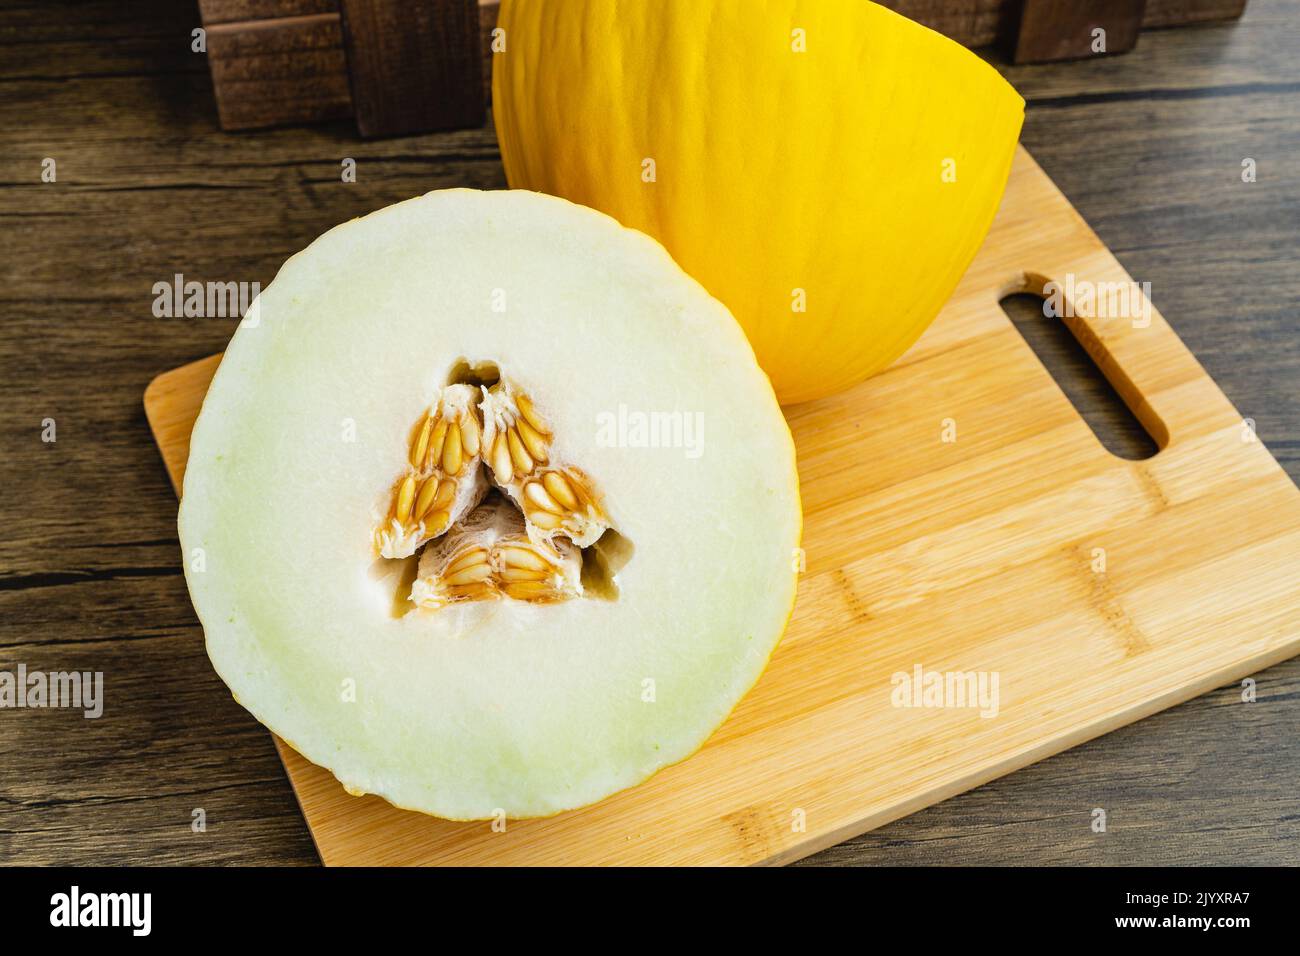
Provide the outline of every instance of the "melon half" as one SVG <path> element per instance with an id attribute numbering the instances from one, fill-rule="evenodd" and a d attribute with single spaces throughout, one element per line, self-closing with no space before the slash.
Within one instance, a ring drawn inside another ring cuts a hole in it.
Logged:
<path id="1" fill-rule="evenodd" d="M 542 816 L 588 804 L 636 783 L 697 750 L 757 679 L 783 631 L 793 604 L 801 519 L 792 442 L 773 393 L 738 325 L 655 241 L 589 209 L 531 192 L 450 190 L 403 202 L 331 230 L 288 261 L 250 309 L 223 358 L 193 432 L 179 521 L 187 581 L 215 668 L 242 706 L 310 760 L 331 770 L 352 794 L 375 793 L 402 807 L 453 819 Z"/>
<path id="2" fill-rule="evenodd" d="M 492 58 L 492 112 L 509 185 L 550 193 L 602 211 L 659 239 L 683 268 L 726 305 L 745 329 L 782 402 L 789 404 L 829 396 L 883 370 L 915 342 L 951 295 L 989 230 L 1009 176 L 1024 113 L 1024 100 L 993 67 L 955 41 L 869 0 L 502 0 L 497 25 L 499 51 Z M 912 8 L 960 8 L 965 18 L 975 2 L 912 3 Z"/>

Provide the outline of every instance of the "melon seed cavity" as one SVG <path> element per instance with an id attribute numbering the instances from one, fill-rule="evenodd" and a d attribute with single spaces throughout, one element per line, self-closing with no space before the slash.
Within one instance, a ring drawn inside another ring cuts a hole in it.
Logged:
<path id="1" fill-rule="evenodd" d="M 612 530 L 591 478 L 571 464 L 555 461 L 551 448 L 553 432 L 529 396 L 502 376 L 480 373 L 461 363 L 458 379 L 444 387 L 410 432 L 407 467 L 392 487 L 387 515 L 372 536 L 376 554 L 385 559 L 410 559 L 419 552 L 418 569 L 406 600 L 418 610 L 432 611 L 467 602 L 504 599 L 546 604 L 584 596 L 613 599 L 617 594 L 613 575 L 631 556 L 631 545 Z M 607 535 L 609 543 L 595 547 Z"/>

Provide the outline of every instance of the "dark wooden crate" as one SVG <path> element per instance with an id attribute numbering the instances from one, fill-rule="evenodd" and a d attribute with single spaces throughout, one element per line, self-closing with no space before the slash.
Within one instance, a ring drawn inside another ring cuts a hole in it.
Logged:
<path id="1" fill-rule="evenodd" d="M 244 129 L 354 117 L 363 136 L 382 136 L 478 125 L 490 100 L 492 41 L 500 0 L 199 0 L 220 122 L 224 129 Z M 1135 45 L 1139 30 L 1240 17 L 1247 0 L 881 0 L 883 5 L 973 48 L 1001 43 L 1014 63 L 1094 56 L 1094 29 L 1106 30 L 1105 53 L 1122 53 Z"/>
<path id="2" fill-rule="evenodd" d="M 220 123 L 223 129 L 236 130 L 355 117 L 362 136 L 385 136 L 481 124 L 490 94 L 490 46 L 499 0 L 199 0 L 200 15 L 207 33 L 207 47 Z"/>

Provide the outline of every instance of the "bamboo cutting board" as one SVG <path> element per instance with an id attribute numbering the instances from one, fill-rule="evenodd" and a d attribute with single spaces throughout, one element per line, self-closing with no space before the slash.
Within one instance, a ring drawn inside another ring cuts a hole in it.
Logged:
<path id="1" fill-rule="evenodd" d="M 1076 335 L 1161 448 L 1153 458 L 1133 463 L 1107 453 L 998 305 L 1008 292 L 1041 291 L 1046 281 L 1129 282 L 1126 273 L 1024 150 L 1020 150 L 998 218 L 979 255 L 935 324 L 893 368 L 845 394 L 786 410 L 798 449 L 805 515 L 806 568 L 791 625 L 763 678 L 701 752 L 643 784 L 583 810 L 492 830 L 488 823 L 451 823 L 396 809 L 376 797 L 350 798 L 332 776 L 276 741 L 317 845 L 326 864 L 711 864 L 788 862 L 1300 653 L 1300 493 L 1158 313 L 1148 320 L 1084 318 L 1070 322 Z M 146 411 L 174 483 L 180 488 L 191 427 L 219 356 L 160 375 L 145 392 Z M 894 674 L 912 674 L 918 665 L 926 671 L 995 673 L 1000 697 L 995 717 L 969 707 L 894 707 Z"/>

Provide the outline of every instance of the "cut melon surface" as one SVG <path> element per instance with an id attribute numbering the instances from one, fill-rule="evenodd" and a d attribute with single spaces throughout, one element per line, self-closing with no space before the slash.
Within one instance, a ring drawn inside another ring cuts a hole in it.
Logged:
<path id="1" fill-rule="evenodd" d="M 800 514 L 792 441 L 772 391 L 738 325 L 656 242 L 588 209 L 532 192 L 449 190 L 407 201 L 335 228 L 288 261 L 252 307 L 229 345 L 193 431 L 178 523 L 187 579 L 213 664 L 240 704 L 309 759 L 331 770 L 350 792 L 379 794 L 397 805 L 453 819 L 542 816 L 598 801 L 695 752 L 755 682 L 779 639 L 793 604 Z M 481 600 L 446 601 L 447 581 L 473 583 L 474 547 L 490 557 L 496 587 Z M 462 435 L 462 450 L 432 456 L 423 423 L 447 410 Z M 508 453 L 511 431 L 547 461 L 528 459 L 529 471 L 490 460 L 499 438 Z M 455 500 L 452 529 L 436 533 L 414 526 L 416 509 Z M 557 594 L 539 601 L 527 585 L 533 567 L 554 571 Z M 379 534 L 396 517 L 416 530 L 408 549 Z M 571 530 L 546 508 L 564 500 L 588 516 Z M 460 481 L 483 482 L 472 493 L 440 489 L 449 470 Z M 554 476 L 587 483 L 580 496 Z M 572 539 L 602 535 L 581 552 Z"/>

